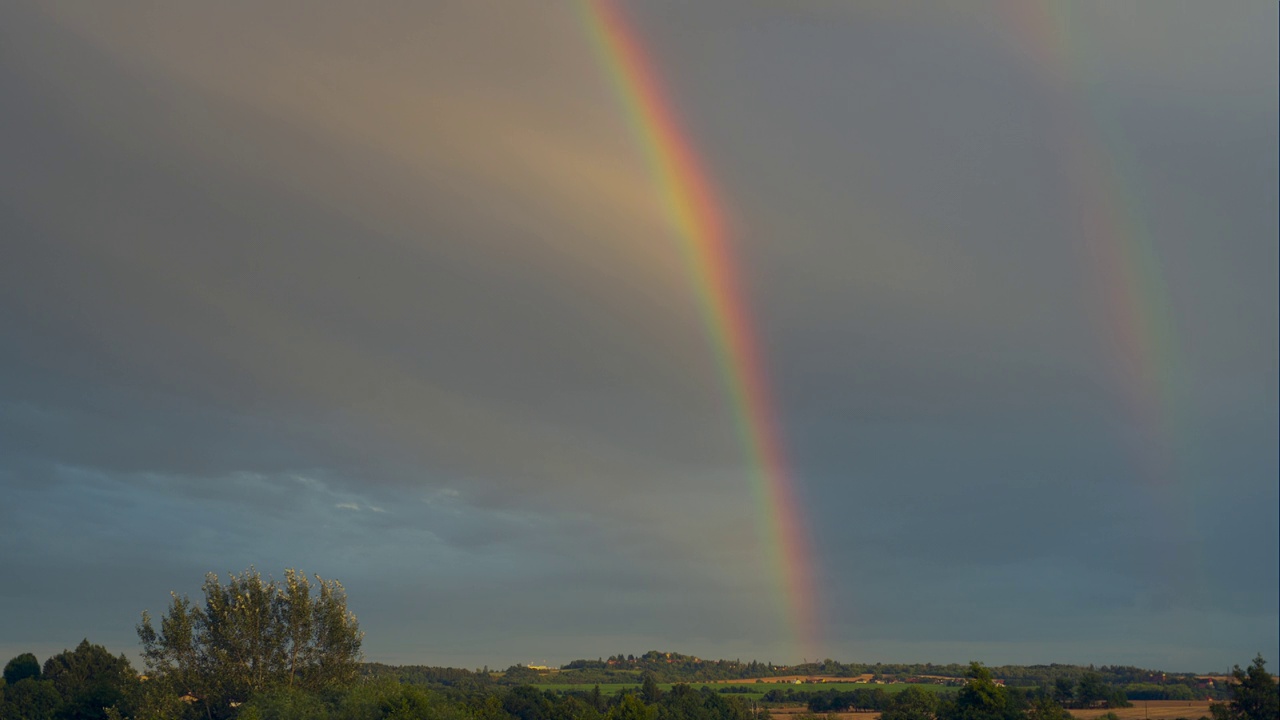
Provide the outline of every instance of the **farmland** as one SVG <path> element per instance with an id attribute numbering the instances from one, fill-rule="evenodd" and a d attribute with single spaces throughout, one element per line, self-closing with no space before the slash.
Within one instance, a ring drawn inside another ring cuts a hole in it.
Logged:
<path id="1" fill-rule="evenodd" d="M 1210 701 L 1150 701 L 1146 704 L 1139 702 L 1132 707 L 1109 709 L 1102 708 L 1092 709 L 1074 709 L 1069 711 L 1071 716 L 1077 720 L 1094 720 L 1108 713 L 1113 713 L 1121 720 L 1197 720 L 1203 717 L 1210 717 L 1211 713 L 1209 709 Z M 799 716 L 809 714 L 807 709 L 802 706 L 789 706 L 771 709 L 770 713 L 774 720 L 795 720 Z M 839 720 L 878 720 L 880 713 L 836 713 L 832 714 Z"/>
<path id="2" fill-rule="evenodd" d="M 947 686 L 932 684 L 910 684 L 906 683 L 876 684 L 861 682 L 826 682 L 797 684 L 793 681 L 771 678 L 761 682 L 727 682 L 687 683 L 694 689 L 706 688 L 715 692 L 726 692 L 735 697 L 750 701 L 759 701 L 770 691 L 777 690 L 800 697 L 789 702 L 804 702 L 804 698 L 815 693 L 833 691 L 848 692 L 858 689 L 880 689 L 889 694 L 899 692 L 909 687 L 916 687 L 929 692 L 947 691 Z M 542 689 L 565 692 L 590 691 L 593 684 L 541 682 L 536 685 Z M 640 685 L 639 681 L 632 683 L 600 683 L 599 687 L 602 694 L 608 696 L 622 691 L 639 689 Z M 659 687 L 665 692 L 670 690 L 676 683 L 660 683 Z"/>
<path id="3" fill-rule="evenodd" d="M 1152 701 L 1134 701 L 1132 707 L 1111 709 L 1074 709 L 1070 711 L 1071 715 L 1079 720 L 1094 720 L 1111 711 L 1122 720 L 1175 720 L 1180 717 L 1190 720 L 1211 716 L 1208 700 L 1183 701 L 1167 700 L 1154 700 Z"/>

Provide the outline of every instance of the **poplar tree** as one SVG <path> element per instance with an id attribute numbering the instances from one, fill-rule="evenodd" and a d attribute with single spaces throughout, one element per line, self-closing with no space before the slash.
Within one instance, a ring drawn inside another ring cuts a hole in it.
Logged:
<path id="1" fill-rule="evenodd" d="M 345 591 L 337 580 L 310 579 L 301 571 L 286 569 L 283 581 L 267 580 L 252 568 L 239 574 L 230 574 L 225 585 L 217 574 L 209 572 L 203 585 L 204 605 L 195 605 L 186 595 L 171 594 L 171 602 L 157 629 L 145 610 L 138 631 L 148 675 L 165 683 L 192 703 L 201 703 L 208 718 L 230 717 L 236 705 L 267 689 L 290 687 L 311 691 L 348 684 L 357 678 L 362 638 L 355 615 L 347 609 Z"/>

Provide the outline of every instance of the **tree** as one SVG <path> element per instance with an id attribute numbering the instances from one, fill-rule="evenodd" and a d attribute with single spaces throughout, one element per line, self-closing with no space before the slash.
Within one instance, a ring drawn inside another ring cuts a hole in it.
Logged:
<path id="1" fill-rule="evenodd" d="M 1238 665 L 1233 668 L 1232 674 L 1236 682 L 1231 688 L 1232 698 L 1228 703 L 1215 703 L 1210 707 L 1215 720 L 1276 720 L 1280 715 L 1280 687 L 1273 676 L 1266 671 L 1264 658 L 1259 653 L 1247 671 L 1241 669 Z"/>
<path id="2" fill-rule="evenodd" d="M 641 693 L 642 698 L 646 704 L 656 704 L 661 698 L 662 693 L 659 687 L 653 672 L 646 670 L 643 674 Z"/>
<path id="3" fill-rule="evenodd" d="M 608 720 L 656 720 L 657 714 L 657 709 L 646 705 L 633 694 L 625 694 L 620 700 L 608 713 Z"/>
<path id="4" fill-rule="evenodd" d="M 969 679 L 957 695 L 948 720 L 1002 720 L 1017 713 L 1012 712 L 1007 694 L 1004 688 L 996 684 L 989 670 L 977 662 L 971 662 L 968 672 Z"/>
<path id="5" fill-rule="evenodd" d="M 892 697 L 889 708 L 881 714 L 881 720 L 933 720 L 936 716 L 938 705 L 938 699 L 936 694 L 917 687 L 908 687 Z"/>
<path id="6" fill-rule="evenodd" d="M 3 676 L 6 684 L 11 686 L 23 679 L 28 678 L 39 679 L 40 671 L 40 665 L 33 653 L 22 653 L 8 661 L 3 671 Z"/>
<path id="7" fill-rule="evenodd" d="M 15 683 L 6 685 L 3 702 L 0 706 L 0 718 L 19 718 L 23 720 L 55 720 L 58 712 L 62 706 L 62 699 L 51 682 L 37 679 L 27 675 Z"/>
<path id="8" fill-rule="evenodd" d="M 1054 682 L 1054 686 L 1051 692 L 1053 700 L 1060 705 L 1066 705 L 1073 701 L 1074 693 L 1074 686 L 1070 679 L 1066 677 L 1057 677 Z"/>
<path id="9" fill-rule="evenodd" d="M 1028 720 L 1071 720 L 1071 715 L 1057 702 L 1048 694 L 1037 697 L 1027 711 Z"/>
<path id="10" fill-rule="evenodd" d="M 519 720 L 551 720 L 553 716 L 553 706 L 551 700 L 546 693 L 531 685 L 523 685 L 515 688 L 509 692 L 503 700 L 503 708 L 508 715 Z"/>
<path id="11" fill-rule="evenodd" d="M 1111 694 L 1101 675 L 1094 671 L 1088 671 L 1083 674 L 1078 682 L 1075 693 L 1075 700 L 1078 708 L 1088 708 L 1096 704 L 1105 703 Z"/>
<path id="12" fill-rule="evenodd" d="M 138 630 L 148 674 L 169 683 L 177 694 L 188 694 L 201 702 L 207 718 L 229 717 L 232 713 L 231 702 L 244 702 L 255 694 L 283 686 L 312 691 L 343 685 L 356 680 L 362 639 L 355 616 L 347 609 L 345 592 L 339 582 L 315 577 L 315 585 L 300 571 L 286 569 L 284 581 L 267 581 L 252 567 L 240 574 L 230 574 L 225 585 L 214 572 L 207 575 L 202 588 L 205 598 L 203 607 L 194 605 L 188 597 L 174 594 L 157 631 L 148 612 L 144 612 Z"/>
<path id="13" fill-rule="evenodd" d="M 91 644 L 85 639 L 72 651 L 64 651 L 48 659 L 43 667 L 43 678 L 51 682 L 65 703 L 59 715 L 66 720 L 100 720 L 106 718 L 106 708 L 120 705 L 137 682 L 137 676 L 124 654 L 113 657 L 103 646 Z"/>

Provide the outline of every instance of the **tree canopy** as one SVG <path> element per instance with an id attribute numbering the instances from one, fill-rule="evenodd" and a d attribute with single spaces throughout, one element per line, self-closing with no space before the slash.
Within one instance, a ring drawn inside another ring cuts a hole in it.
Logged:
<path id="1" fill-rule="evenodd" d="M 40 665 L 33 653 L 23 653 L 7 661 L 3 671 L 3 677 L 7 685 L 13 685 L 22 680 L 28 678 L 39 679 L 40 671 Z"/>
<path id="2" fill-rule="evenodd" d="M 1215 720 L 1276 720 L 1280 715 L 1280 686 L 1272 675 L 1266 671 L 1264 658 L 1259 654 L 1255 658 L 1248 670 L 1242 670 L 1238 665 L 1234 667 L 1232 674 L 1236 682 L 1232 688 L 1232 699 L 1227 703 L 1215 704 L 1211 707 Z"/>
<path id="3" fill-rule="evenodd" d="M 43 678 L 51 683 L 62 699 L 60 717 L 66 720 L 101 720 L 107 717 L 105 708 L 118 706 L 125 703 L 128 693 L 139 679 L 125 655 L 112 656 L 103 646 L 89 643 L 86 638 L 72 651 L 66 650 L 46 660 L 43 670 Z"/>
<path id="4" fill-rule="evenodd" d="M 345 592 L 339 582 L 315 577 L 314 584 L 304 573 L 290 568 L 281 581 L 266 580 L 253 568 L 230 576 L 225 584 L 216 573 L 208 574 L 203 585 L 204 606 L 195 605 L 188 597 L 174 594 L 157 630 L 148 612 L 144 612 L 138 632 L 148 673 L 204 706 L 208 718 L 231 717 L 232 708 L 255 694 L 285 686 L 313 692 L 348 683 L 357 679 L 362 638 L 355 615 L 347 609 Z"/>

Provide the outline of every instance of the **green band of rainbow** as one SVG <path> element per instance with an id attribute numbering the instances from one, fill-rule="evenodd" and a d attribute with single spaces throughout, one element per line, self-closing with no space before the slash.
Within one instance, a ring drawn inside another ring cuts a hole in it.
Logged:
<path id="1" fill-rule="evenodd" d="M 1195 442 L 1188 432 L 1184 392 L 1187 377 L 1172 299 L 1144 206 L 1142 169 L 1122 128 L 1109 119 L 1105 94 L 1098 91 L 1103 76 L 1090 45 L 1089 26 L 1072 21 L 1078 6 L 1069 2 L 1007 0 L 1000 6 L 1008 15 L 1013 37 L 1019 40 L 1044 84 L 1053 119 L 1044 136 L 1062 164 L 1066 204 L 1092 270 L 1089 284 L 1097 296 L 1099 336 L 1106 342 L 1121 410 L 1118 435 L 1132 456 L 1132 477 L 1148 490 L 1144 521 L 1148 532 L 1161 534 L 1160 552 L 1140 558 L 1142 563 L 1194 592 L 1209 593 L 1207 543 L 1200 533 L 1187 467 Z"/>
<path id="2" fill-rule="evenodd" d="M 1026 43 L 1028 54 L 1035 58 L 1049 85 L 1056 125 L 1046 136 L 1062 163 L 1069 203 L 1092 262 L 1105 313 L 1100 323 L 1110 343 L 1118 385 L 1125 391 L 1129 417 L 1144 435 L 1134 448 L 1138 461 L 1153 483 L 1167 483 L 1172 470 L 1180 380 L 1178 367 L 1180 354 L 1170 311 L 1171 302 L 1158 255 L 1146 224 L 1142 199 L 1138 193 L 1139 175 L 1123 135 L 1107 123 L 1093 101 L 1085 40 L 1071 31 L 1071 3 L 1009 1 L 1006 6 L 1017 37 Z"/>
<path id="3" fill-rule="evenodd" d="M 681 245 L 749 465 L 762 542 L 777 583 L 780 604 L 793 639 L 806 656 L 816 657 L 816 601 L 809 543 L 794 495 L 793 481 L 787 467 L 766 373 L 716 195 L 668 100 L 637 36 L 611 0 L 579 0 L 579 7 L 593 45 L 609 75 L 630 124 L 643 149 Z"/>

